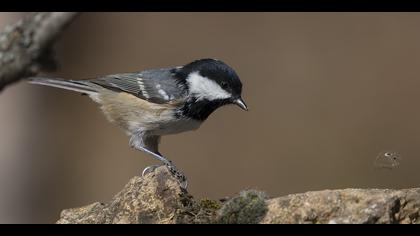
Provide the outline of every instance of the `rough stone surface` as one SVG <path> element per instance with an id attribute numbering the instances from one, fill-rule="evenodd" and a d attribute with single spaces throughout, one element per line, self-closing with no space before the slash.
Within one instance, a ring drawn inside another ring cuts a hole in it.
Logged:
<path id="1" fill-rule="evenodd" d="M 134 224 L 141 223 L 171 223 L 217 223 L 228 224 L 237 223 L 241 224 L 250 223 L 276 224 L 281 223 L 324 223 L 337 224 L 348 223 L 363 224 L 380 223 L 384 224 L 399 223 L 420 223 L 419 215 L 420 209 L 420 188 L 402 190 L 360 189 L 328 190 L 303 193 L 268 199 L 264 193 L 256 190 L 243 190 L 239 195 L 223 201 L 218 201 L 206 199 L 196 200 L 181 188 L 165 167 L 161 167 L 145 177 L 135 177 L 108 203 L 96 203 L 83 207 L 65 210 L 61 213 L 61 217 L 57 223 L 84 224 L 91 223 L 95 224 L 112 223 Z"/>
<path id="2" fill-rule="evenodd" d="M 406 223 L 420 223 L 419 217 L 420 203 L 420 189 L 394 190 L 366 189 L 345 189 L 343 190 L 328 190 L 298 194 L 272 199 L 267 201 L 268 211 L 261 223 L 319 223 L 342 224 L 368 224 L 379 223 L 383 224 Z"/>
<path id="3" fill-rule="evenodd" d="M 158 168 L 155 172 L 148 175 L 145 178 L 137 177 L 132 178 L 122 191 L 115 196 L 112 201 L 106 204 L 97 202 L 84 207 L 73 209 L 64 210 L 61 214 L 61 218 L 57 223 L 93 223 L 97 224 L 110 223 L 176 223 L 176 214 L 184 205 L 183 201 L 187 204 L 189 200 L 188 194 L 180 188 L 177 182 L 165 168 Z"/>

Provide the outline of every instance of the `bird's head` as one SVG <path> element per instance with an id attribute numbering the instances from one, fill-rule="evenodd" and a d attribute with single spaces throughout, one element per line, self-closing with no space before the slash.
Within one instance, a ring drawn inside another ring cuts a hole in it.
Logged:
<path id="1" fill-rule="evenodd" d="M 235 104 L 244 110 L 248 110 L 248 108 L 241 96 L 242 90 L 242 84 L 236 72 L 229 66 L 220 60 L 212 59 L 200 59 L 178 68 L 175 73 L 178 77 L 183 79 L 188 89 L 189 95 L 193 102 L 194 108 L 199 110 L 204 113 L 205 118 L 218 107 L 229 104 Z"/>

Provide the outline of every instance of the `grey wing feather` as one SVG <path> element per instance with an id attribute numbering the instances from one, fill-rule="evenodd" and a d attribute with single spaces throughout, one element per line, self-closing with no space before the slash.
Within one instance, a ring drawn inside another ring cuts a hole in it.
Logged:
<path id="1" fill-rule="evenodd" d="M 153 70 L 148 70 L 136 73 L 127 73 L 110 75 L 95 79 L 89 81 L 109 89 L 117 91 L 122 91 L 130 93 L 138 97 L 154 103 L 164 104 L 170 101 L 179 99 L 184 97 L 186 92 L 185 86 L 178 80 L 172 76 L 171 69 L 157 69 Z"/>

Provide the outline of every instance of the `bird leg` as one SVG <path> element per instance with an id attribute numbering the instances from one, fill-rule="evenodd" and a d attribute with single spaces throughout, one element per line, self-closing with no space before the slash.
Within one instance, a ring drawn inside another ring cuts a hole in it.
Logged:
<path id="1" fill-rule="evenodd" d="M 155 152 L 150 150 L 142 145 L 140 144 L 144 144 L 142 142 L 138 142 L 138 139 L 131 139 L 130 141 L 130 145 L 134 148 L 138 150 L 143 151 L 149 154 L 153 157 L 161 162 L 166 166 L 173 176 L 177 179 L 180 184 L 182 188 L 186 189 L 188 184 L 187 183 L 187 179 L 183 173 L 177 169 L 175 165 L 168 159 L 162 156 L 159 152 L 155 151 Z M 145 168 L 142 173 L 142 176 L 154 171 L 160 165 L 153 165 Z"/>
<path id="2" fill-rule="evenodd" d="M 177 179 L 180 184 L 182 188 L 186 189 L 188 185 L 186 176 L 180 171 L 177 168 L 172 162 L 158 153 L 155 153 L 143 147 L 142 146 L 141 150 L 150 154 L 155 158 L 160 161 L 166 166 L 173 176 Z M 154 171 L 160 165 L 153 165 L 145 168 L 142 173 L 142 176 L 149 173 Z"/>

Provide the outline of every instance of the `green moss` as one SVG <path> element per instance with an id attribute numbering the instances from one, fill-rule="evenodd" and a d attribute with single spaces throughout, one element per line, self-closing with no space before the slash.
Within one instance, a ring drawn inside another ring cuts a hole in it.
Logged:
<path id="1" fill-rule="evenodd" d="M 221 205 L 219 201 L 212 200 L 208 199 L 201 199 L 200 204 L 200 208 L 207 210 L 219 210 L 221 207 Z"/>
<path id="2" fill-rule="evenodd" d="M 177 223 L 202 224 L 212 223 L 233 224 L 248 224 L 259 223 L 265 215 L 267 211 L 266 198 L 266 193 L 254 190 L 244 190 L 237 196 L 225 202 L 222 202 L 205 198 L 195 202 L 192 198 L 184 202 L 182 207 L 179 209 L 178 216 L 176 220 Z"/>
<path id="3" fill-rule="evenodd" d="M 208 199 L 203 199 L 199 201 L 190 201 L 182 207 L 179 212 L 178 217 L 176 221 L 177 223 L 186 224 L 186 223 L 191 224 L 202 224 L 215 223 L 215 219 L 217 214 L 217 210 L 221 208 L 221 205 L 219 201 L 212 200 Z"/>
<path id="4" fill-rule="evenodd" d="M 266 193 L 254 190 L 245 190 L 240 193 L 240 195 L 231 199 L 225 203 L 218 212 L 218 223 L 229 224 L 252 224 L 259 223 L 266 213 L 267 212 Z"/>

